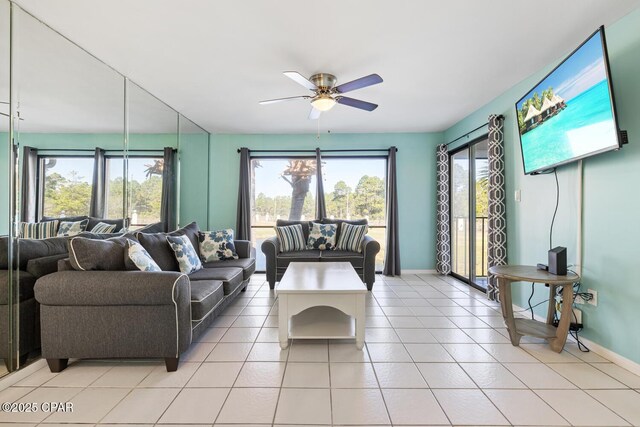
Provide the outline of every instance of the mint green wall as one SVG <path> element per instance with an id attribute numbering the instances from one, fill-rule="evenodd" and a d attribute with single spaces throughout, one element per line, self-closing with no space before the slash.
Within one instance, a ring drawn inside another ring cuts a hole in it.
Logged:
<path id="1" fill-rule="evenodd" d="M 640 105 L 640 10 L 637 10 L 606 29 L 612 75 L 621 129 L 628 129 L 630 143 L 618 152 L 611 152 L 583 160 L 583 290 L 590 288 L 598 291 L 598 307 L 582 306 L 585 337 L 629 359 L 640 362 L 640 318 L 637 314 L 640 303 L 640 286 L 637 267 L 639 258 L 640 230 L 638 219 L 640 208 L 640 194 L 637 187 L 640 182 L 640 123 L 638 116 Z M 549 228 L 555 202 L 555 184 L 553 175 L 524 176 L 513 104 L 541 79 L 557 62 L 515 86 L 446 131 L 445 140 L 451 140 L 485 122 L 490 113 L 505 114 L 505 145 L 507 196 L 508 252 L 510 264 L 534 264 L 546 261 Z M 554 245 L 567 246 L 569 263 L 576 263 L 576 230 L 579 173 L 578 164 L 572 164 L 558 169 L 560 184 L 560 206 L 554 230 Z M 514 303 L 526 307 L 530 287 L 523 284 L 514 294 Z M 536 288 L 536 301 L 546 300 L 546 288 Z M 513 201 L 516 188 L 522 190 L 522 203 Z M 576 35 L 576 46 L 581 39 L 585 35 Z"/>
<path id="2" fill-rule="evenodd" d="M 240 146 L 252 149 L 311 149 L 317 147 L 324 149 L 379 148 L 398 147 L 397 166 L 401 264 L 403 269 L 435 269 L 435 148 L 442 140 L 442 133 L 395 133 L 393 134 L 322 134 L 319 141 L 315 135 L 211 135 L 210 222 L 210 228 L 235 227 L 237 200 L 239 157 L 237 150 Z"/>

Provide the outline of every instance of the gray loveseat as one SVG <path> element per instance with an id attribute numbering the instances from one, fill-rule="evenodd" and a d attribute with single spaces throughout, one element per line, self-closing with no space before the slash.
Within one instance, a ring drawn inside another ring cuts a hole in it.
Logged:
<path id="1" fill-rule="evenodd" d="M 370 236 L 366 235 L 362 245 L 363 249 L 361 253 L 336 250 L 308 250 L 289 252 L 282 252 L 276 236 L 270 237 L 262 243 L 261 248 L 266 258 L 266 274 L 270 288 L 274 289 L 276 282 L 281 280 L 290 262 L 350 262 L 369 290 L 371 290 L 375 281 L 375 259 L 380 249 L 380 244 Z M 311 222 L 330 223 L 337 224 L 338 232 L 336 240 L 339 236 L 341 224 L 345 222 L 356 225 L 362 225 L 367 224 L 366 219 L 353 221 L 324 219 L 313 221 L 300 221 L 278 220 L 275 226 L 285 226 L 297 224 L 302 226 L 305 241 L 308 240 Z"/>
<path id="2" fill-rule="evenodd" d="M 166 240 L 166 233 L 139 233 L 134 235 L 161 268 L 163 272 L 119 271 L 74 271 L 67 260 L 61 263 L 60 271 L 41 278 L 36 283 L 35 296 L 41 306 L 42 356 L 46 358 L 52 373 L 65 369 L 69 358 L 165 358 L 167 371 L 176 371 L 180 356 L 198 336 L 202 334 L 215 318 L 240 292 L 245 290 L 255 269 L 255 259 L 252 255 L 250 241 L 234 241 L 240 259 L 205 263 L 204 268 L 189 275 L 180 273 L 176 260 Z M 198 251 L 198 226 L 194 223 L 169 234 L 187 235 Z"/>

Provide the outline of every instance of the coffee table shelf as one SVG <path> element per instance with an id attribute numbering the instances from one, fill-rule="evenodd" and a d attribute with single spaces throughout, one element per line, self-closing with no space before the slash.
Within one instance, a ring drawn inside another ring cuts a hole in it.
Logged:
<path id="1" fill-rule="evenodd" d="M 356 323 L 354 318 L 343 313 L 335 308 L 321 306 L 319 307 L 313 307 L 291 317 L 289 321 L 289 337 L 295 339 L 354 339 L 356 336 Z"/>

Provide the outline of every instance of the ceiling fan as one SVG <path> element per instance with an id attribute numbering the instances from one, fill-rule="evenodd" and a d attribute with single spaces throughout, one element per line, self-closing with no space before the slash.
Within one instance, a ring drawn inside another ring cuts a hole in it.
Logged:
<path id="1" fill-rule="evenodd" d="M 318 73 L 313 75 L 308 79 L 295 71 L 287 71 L 282 73 L 315 94 L 311 95 L 296 96 L 260 101 L 260 105 L 265 105 L 275 103 L 300 99 L 310 99 L 312 107 L 311 111 L 309 115 L 309 119 L 318 119 L 321 113 L 329 110 L 334 107 L 336 103 L 368 111 L 374 111 L 379 105 L 364 101 L 340 95 L 341 94 L 384 82 L 378 74 L 373 74 L 336 86 L 337 79 L 334 75 L 326 73 Z"/>

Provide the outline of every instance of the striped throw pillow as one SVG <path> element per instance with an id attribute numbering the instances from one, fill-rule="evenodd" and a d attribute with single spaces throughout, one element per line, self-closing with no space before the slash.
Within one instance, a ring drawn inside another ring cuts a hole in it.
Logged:
<path id="1" fill-rule="evenodd" d="M 58 226 L 58 220 L 51 221 L 47 221 L 36 223 L 32 223 L 22 222 L 20 225 L 20 237 L 28 239 L 44 239 L 48 238 L 55 237 L 57 232 Z"/>
<path id="2" fill-rule="evenodd" d="M 295 225 L 276 227 L 275 228 L 280 247 L 281 252 L 301 251 L 306 249 L 306 243 L 303 232 L 302 225 L 296 223 Z"/>
<path id="3" fill-rule="evenodd" d="M 354 225 L 346 223 L 342 223 L 341 231 L 336 246 L 336 250 L 341 250 L 362 253 L 362 242 L 368 231 L 368 225 Z"/>
<path id="4" fill-rule="evenodd" d="M 102 222 L 100 222 L 94 226 L 90 231 L 93 233 L 99 234 L 114 233 L 117 226 L 116 224 L 109 224 Z"/>

